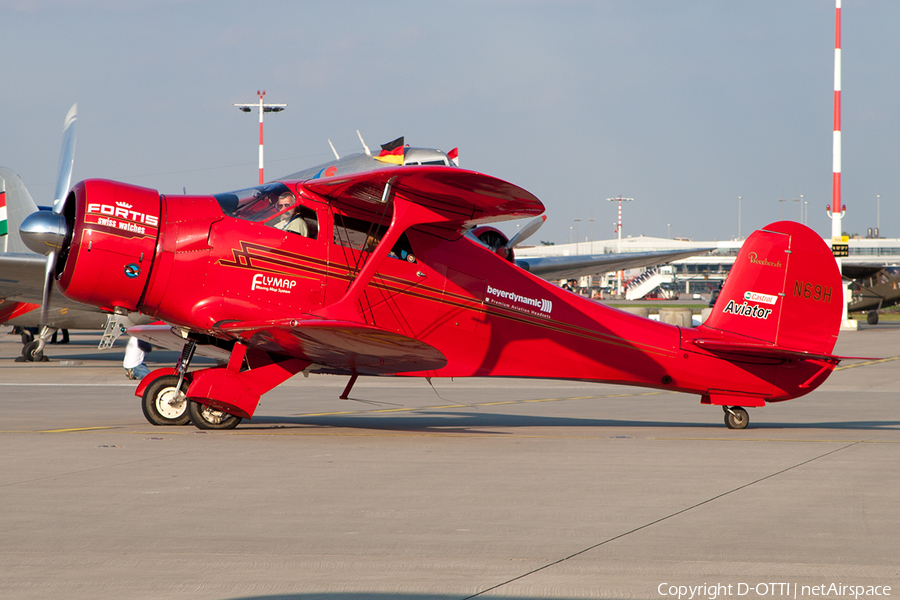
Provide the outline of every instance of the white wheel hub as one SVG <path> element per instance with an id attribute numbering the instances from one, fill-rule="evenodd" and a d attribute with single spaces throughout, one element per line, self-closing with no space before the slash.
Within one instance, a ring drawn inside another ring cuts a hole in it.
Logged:
<path id="1" fill-rule="evenodd" d="M 157 395 L 156 402 L 156 408 L 158 413 L 163 417 L 167 419 L 175 419 L 183 415 L 187 408 L 187 401 L 184 395 L 178 393 L 175 387 L 169 387 L 164 389 Z"/>

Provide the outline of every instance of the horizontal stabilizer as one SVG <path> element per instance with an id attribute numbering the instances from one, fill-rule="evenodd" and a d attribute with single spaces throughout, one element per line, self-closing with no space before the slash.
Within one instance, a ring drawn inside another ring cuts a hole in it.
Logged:
<path id="1" fill-rule="evenodd" d="M 841 357 L 830 354 L 818 353 L 787 349 L 779 346 L 705 339 L 696 339 L 692 342 L 699 347 L 711 351 L 763 358 L 790 358 L 815 359 L 831 361 L 836 364 L 842 360 L 854 357 Z"/>
<path id="2" fill-rule="evenodd" d="M 794 350 L 775 346 L 706 339 L 696 339 L 692 342 L 699 347 L 712 351 L 764 358 L 794 358 L 829 361 L 835 364 L 847 360 L 884 360 L 883 358 L 875 357 L 843 356 Z"/>

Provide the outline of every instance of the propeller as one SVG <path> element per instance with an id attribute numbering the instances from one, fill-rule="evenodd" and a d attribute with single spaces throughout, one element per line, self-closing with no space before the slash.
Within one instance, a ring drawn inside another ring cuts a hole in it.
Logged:
<path id="1" fill-rule="evenodd" d="M 542 215 L 533 219 L 511 238 L 507 245 L 508 248 L 513 249 L 518 245 L 534 234 L 544 223 L 547 217 L 546 215 Z"/>
<path id="2" fill-rule="evenodd" d="M 40 211 L 33 213 L 24 219 L 20 227 L 20 234 L 27 247 L 36 253 L 46 255 L 42 297 L 41 324 L 42 332 L 48 319 L 49 304 L 57 258 L 67 236 L 67 228 L 63 212 L 67 195 L 71 184 L 76 141 L 75 126 L 77 119 L 77 104 L 73 104 L 65 118 L 57 184 L 51 211 Z M 36 351 L 41 350 L 42 345 Z"/>
<path id="3" fill-rule="evenodd" d="M 494 253 L 511 262 L 514 262 L 514 248 L 532 235 L 542 226 L 546 219 L 546 215 L 542 215 L 531 220 L 523 227 L 519 231 L 515 236 L 508 240 L 504 234 L 498 230 L 492 227 L 476 228 L 466 235 L 471 235 L 489 248 Z"/>

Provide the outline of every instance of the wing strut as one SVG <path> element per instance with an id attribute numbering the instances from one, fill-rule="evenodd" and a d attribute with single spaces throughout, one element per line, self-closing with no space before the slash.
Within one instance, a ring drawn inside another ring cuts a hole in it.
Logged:
<path id="1" fill-rule="evenodd" d="M 362 323 L 358 302 L 367 286 L 372 280 L 391 249 L 406 230 L 413 226 L 425 224 L 437 224 L 450 222 L 450 218 L 425 206 L 411 202 L 401 196 L 395 195 L 393 201 L 393 214 L 390 226 L 363 267 L 341 298 L 334 303 L 312 314 L 330 320 L 339 320 Z M 391 189 L 394 178 L 390 178 L 386 184 L 381 201 L 385 205 L 390 199 Z"/>
<path id="2" fill-rule="evenodd" d="M 346 386 L 343 392 L 340 396 L 339 399 L 348 399 L 349 394 L 353 386 L 358 378 L 358 374 L 354 372 L 351 377 Z"/>

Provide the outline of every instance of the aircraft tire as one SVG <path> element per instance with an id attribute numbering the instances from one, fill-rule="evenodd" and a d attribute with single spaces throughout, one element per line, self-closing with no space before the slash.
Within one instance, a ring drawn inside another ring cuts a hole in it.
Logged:
<path id="1" fill-rule="evenodd" d="M 32 341 L 27 343 L 23 346 L 22 355 L 27 362 L 41 362 L 43 359 L 43 349 L 38 349 L 40 345 L 39 341 Z"/>
<path id="2" fill-rule="evenodd" d="M 21 340 L 23 345 L 34 341 L 34 334 L 27 329 L 23 329 L 21 333 Z"/>
<path id="3" fill-rule="evenodd" d="M 879 316 L 877 311 L 870 311 L 867 315 L 867 323 L 870 325 L 877 325 L 879 320 Z"/>
<path id="4" fill-rule="evenodd" d="M 192 400 L 188 403 L 188 411 L 192 423 L 199 429 L 212 430 L 223 430 L 234 429 L 242 420 L 241 418 L 218 410 Z"/>
<path id="5" fill-rule="evenodd" d="M 749 416 L 744 408 L 735 406 L 725 410 L 724 423 L 730 429 L 745 429 L 749 423 Z"/>
<path id="6" fill-rule="evenodd" d="M 150 424 L 161 426 L 172 426 L 185 425 L 190 422 L 190 415 L 188 409 L 188 401 L 185 397 L 180 404 L 169 404 L 170 400 L 176 392 L 176 386 L 178 382 L 178 375 L 165 375 L 156 379 L 144 390 L 141 403 L 143 414 Z M 184 380 L 182 384 L 181 390 L 186 393 L 188 388 L 188 381 Z"/>

